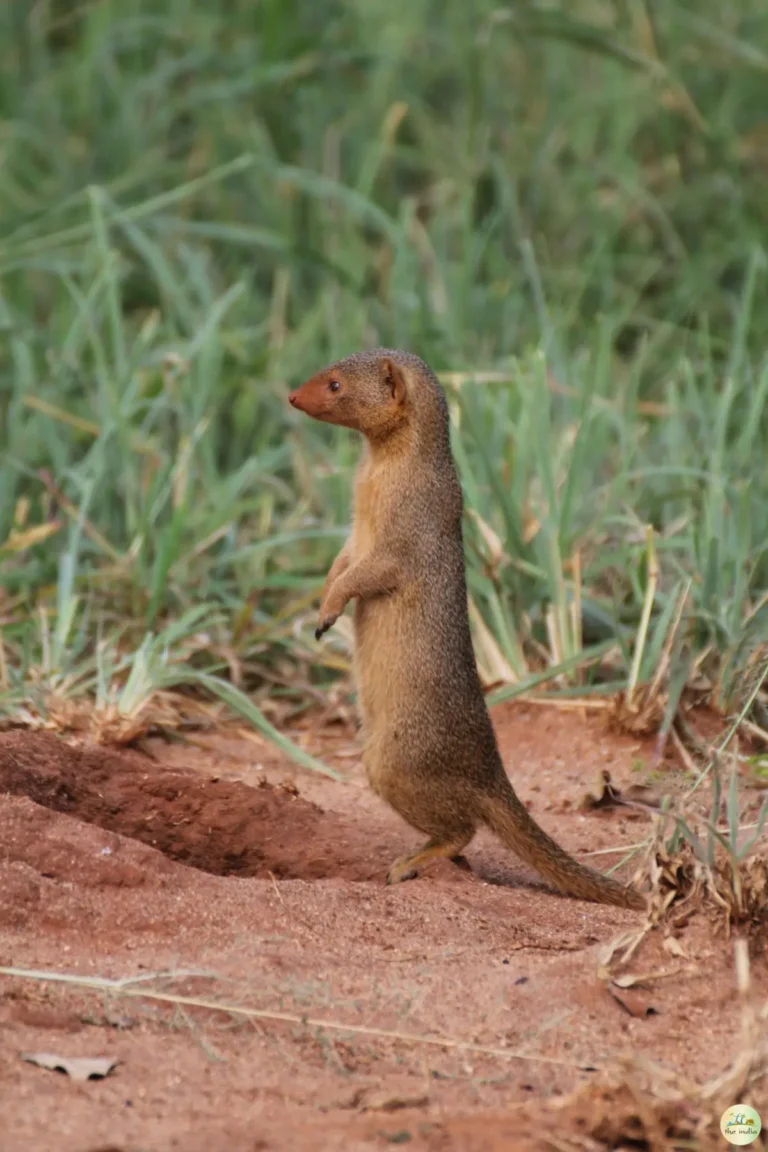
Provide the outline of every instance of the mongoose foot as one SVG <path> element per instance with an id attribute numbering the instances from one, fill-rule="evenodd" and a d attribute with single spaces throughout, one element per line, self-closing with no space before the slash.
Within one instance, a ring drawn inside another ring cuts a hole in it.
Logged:
<path id="1" fill-rule="evenodd" d="M 462 849 L 472 836 L 468 836 L 459 840 L 444 842 L 432 839 L 419 851 L 397 859 L 390 868 L 387 877 L 387 883 L 392 884 L 415 878 L 418 874 L 420 867 L 438 858 L 447 858 L 460 867 L 472 871 L 469 863 L 461 853 Z"/>
<path id="2" fill-rule="evenodd" d="M 418 870 L 410 866 L 410 858 L 406 858 L 396 861 L 390 869 L 387 875 L 386 882 L 389 885 L 417 878 L 418 874 Z"/>

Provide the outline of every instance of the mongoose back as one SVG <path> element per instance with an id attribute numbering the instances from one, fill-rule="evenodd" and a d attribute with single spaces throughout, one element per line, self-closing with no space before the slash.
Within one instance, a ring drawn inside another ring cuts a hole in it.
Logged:
<path id="1" fill-rule="evenodd" d="M 368 442 L 356 476 L 353 525 L 350 537 L 331 567 L 323 590 L 317 638 L 332 626 L 350 600 L 354 600 L 355 667 L 366 773 L 374 791 L 428 840 L 421 849 L 394 862 L 386 878 L 391 883 L 414 877 L 421 866 L 438 857 L 458 858 L 482 824 L 552 885 L 573 897 L 639 909 L 647 906 L 641 893 L 579 863 L 541 829 L 518 798 L 505 771 L 479 679 L 470 632 L 462 530 L 463 496 L 450 442 L 449 414 L 444 392 L 429 366 L 414 354 L 381 348 L 352 355 L 315 374 L 289 397 L 291 404 L 311 417 L 360 431 Z"/>

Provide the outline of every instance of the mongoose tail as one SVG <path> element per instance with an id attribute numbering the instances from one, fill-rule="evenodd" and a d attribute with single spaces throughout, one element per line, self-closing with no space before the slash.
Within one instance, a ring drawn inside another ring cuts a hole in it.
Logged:
<path id="1" fill-rule="evenodd" d="M 510 786 L 495 795 L 483 797 L 479 805 L 479 816 L 489 829 L 527 864 L 534 868 L 553 887 L 570 896 L 594 902 L 636 909 L 647 909 L 647 901 L 640 892 L 586 866 L 574 859 L 535 822 Z"/>

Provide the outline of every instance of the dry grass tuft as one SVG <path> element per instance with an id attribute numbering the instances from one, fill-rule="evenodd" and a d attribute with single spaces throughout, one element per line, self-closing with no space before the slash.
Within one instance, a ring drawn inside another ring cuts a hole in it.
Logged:
<path id="1" fill-rule="evenodd" d="M 643 1056 L 624 1057 L 613 1069 L 547 1106 L 560 1121 L 574 1126 L 601 1149 L 635 1149 L 650 1152 L 720 1152 L 724 1144 L 718 1124 L 725 1109 L 737 1103 L 759 1107 L 768 1093 L 768 1003 L 757 1006 L 750 978 L 747 942 L 742 939 L 735 941 L 735 970 L 740 1009 L 735 1057 L 721 1072 L 699 1085 Z M 562 1150 L 594 1146 L 560 1141 Z"/>
<path id="2" fill-rule="evenodd" d="M 648 856 L 646 867 L 650 882 L 649 923 L 658 926 L 670 916 L 678 924 L 695 912 L 712 912 L 727 936 L 735 926 L 745 935 L 762 937 L 768 929 L 768 858 L 757 855 L 739 859 L 718 846 L 713 860 L 704 859 L 696 850 L 696 843 L 686 838 L 673 847 L 659 836 L 654 849 Z"/>
<path id="3" fill-rule="evenodd" d="M 76 737 L 107 746 L 126 747 L 150 735 L 211 727 L 221 724 L 221 706 L 193 698 L 189 694 L 157 690 L 152 696 L 141 700 L 135 708 L 127 713 L 112 701 L 99 707 L 86 697 L 70 697 L 51 692 L 40 706 L 32 704 L 19 708 L 13 717 L 0 722 L 0 729 L 24 727 L 33 730 L 47 730 L 66 737 Z"/>

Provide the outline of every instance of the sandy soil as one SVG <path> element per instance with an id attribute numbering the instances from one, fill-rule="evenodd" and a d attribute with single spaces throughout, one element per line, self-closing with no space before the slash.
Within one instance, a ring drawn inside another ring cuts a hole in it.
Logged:
<path id="1" fill-rule="evenodd" d="M 648 936 L 630 964 L 634 972 L 662 974 L 617 1000 L 599 974 L 598 948 L 642 922 L 638 914 L 566 899 L 554 894 L 491 839 L 481 835 L 467 852 L 471 872 L 444 861 L 418 880 L 388 889 L 383 882 L 390 861 L 419 841 L 365 787 L 352 733 L 339 727 L 305 733 L 306 744 L 345 774 L 343 785 L 298 769 L 259 741 L 226 731 L 183 744 L 153 740 L 139 752 L 73 747 L 49 732 L 0 732 L 0 965 L 90 977 L 153 977 L 146 987 L 289 1017 L 267 1018 L 15 977 L 0 976 L 0 1147 L 3 1152 L 255 1152 L 259 1149 L 408 1149 L 529 1152 L 561 1150 L 686 1148 L 686 1115 L 671 1116 L 653 1132 L 641 1110 L 600 1087 L 623 1056 L 645 1054 L 678 1075 L 700 1080 L 719 1071 L 738 1051 L 732 947 L 703 914 L 676 929 L 673 950 L 658 929 Z M 627 810 L 583 813 L 578 804 L 606 767 L 619 787 L 641 782 L 649 745 L 608 731 L 602 716 L 518 704 L 496 709 L 494 719 L 510 776 L 538 821 L 576 855 L 639 842 L 650 833 L 648 816 Z M 120 1063 L 106 1079 L 79 1082 L 21 1060 L 21 1052 L 114 1058 Z M 756 991 L 768 995 L 765 953 L 752 960 Z M 666 765 L 661 788 L 679 787 L 680 769 Z M 605 854 L 592 861 L 603 870 L 620 857 Z M 437 1038 L 475 1045 L 465 1048 L 426 1042 Z"/>

